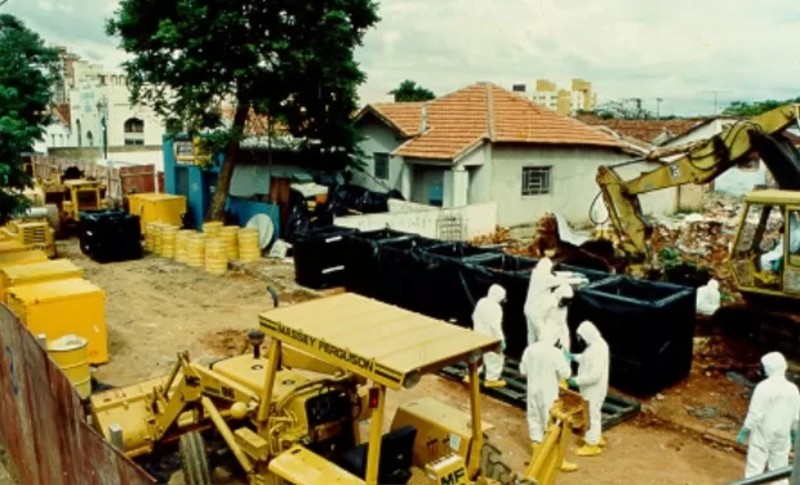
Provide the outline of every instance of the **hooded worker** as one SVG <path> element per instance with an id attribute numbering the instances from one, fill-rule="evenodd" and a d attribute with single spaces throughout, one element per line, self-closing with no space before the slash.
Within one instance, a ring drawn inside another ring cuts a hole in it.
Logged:
<path id="1" fill-rule="evenodd" d="M 546 325 L 542 330 L 539 340 L 525 349 L 522 356 L 519 369 L 521 374 L 527 378 L 527 419 L 529 431 L 529 436 L 533 443 L 533 454 L 536 454 L 543 441 L 550 415 L 550 410 L 558 397 L 559 387 L 559 382 L 569 377 L 571 370 L 568 362 L 561 350 L 556 347 L 557 336 L 552 327 Z M 562 471 L 571 471 L 578 468 L 574 465 L 564 462 L 562 466 Z"/>
<path id="2" fill-rule="evenodd" d="M 610 356 L 609 347 L 596 327 L 591 321 L 584 321 L 577 327 L 576 335 L 586 343 L 586 350 L 580 354 L 566 354 L 579 364 L 577 376 L 569 380 L 569 384 L 578 387 L 581 395 L 589 404 L 589 427 L 584 438 L 584 445 L 576 450 L 576 456 L 595 456 L 601 454 L 601 447 L 605 444 L 601 437 L 602 421 L 602 406 L 608 391 Z"/>
<path id="3" fill-rule="evenodd" d="M 544 309 L 541 321 L 541 326 L 537 327 L 537 333 L 543 325 L 552 326 L 557 337 L 563 349 L 569 350 L 571 347 L 571 341 L 570 334 L 567 322 L 569 300 L 574 296 L 574 292 L 572 288 L 569 284 L 563 283 L 552 292 L 552 294 L 546 296 L 546 304 L 543 304 Z"/>
<path id="4" fill-rule="evenodd" d="M 474 332 L 501 339 L 501 352 L 505 350 L 505 341 L 502 328 L 503 312 L 501 304 L 506 299 L 506 291 L 501 285 L 493 284 L 489 289 L 487 295 L 479 300 L 475 307 L 472 317 Z M 485 387 L 502 387 L 507 384 L 501 378 L 504 361 L 503 353 L 493 352 L 486 352 L 483 357 L 485 369 Z"/>
<path id="5" fill-rule="evenodd" d="M 553 272 L 553 264 L 551 258 L 545 257 L 540 260 L 532 271 L 530 279 L 525 303 L 523 308 L 527 324 L 528 346 L 537 341 L 537 332 L 542 325 L 542 318 L 547 309 L 549 303 L 548 298 L 551 294 L 553 289 L 560 285 L 560 280 Z"/>
<path id="6" fill-rule="evenodd" d="M 746 460 L 745 477 L 750 477 L 764 473 L 764 469 L 773 470 L 787 466 L 790 450 L 795 437 L 800 413 L 800 393 L 797 386 L 787 380 L 785 376 L 787 364 L 783 355 L 778 352 L 770 352 L 760 359 L 767 377 L 755 387 L 744 423 L 737 437 L 737 441 L 742 445 L 749 435 L 749 443 Z M 788 481 L 784 480 L 776 483 L 788 485 Z"/>
<path id="7" fill-rule="evenodd" d="M 697 313 L 707 316 L 713 315 L 720 306 L 721 295 L 719 289 L 719 282 L 712 277 L 707 284 L 697 289 L 696 298 L 696 309 Z"/>

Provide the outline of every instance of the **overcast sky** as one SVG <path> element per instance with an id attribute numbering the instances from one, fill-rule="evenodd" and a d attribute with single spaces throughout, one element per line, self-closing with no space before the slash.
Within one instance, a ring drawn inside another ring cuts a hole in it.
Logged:
<path id="1" fill-rule="evenodd" d="M 357 55 L 369 80 L 359 89 L 363 102 L 390 100 L 386 93 L 407 77 L 441 95 L 477 81 L 490 81 L 510 88 L 513 83 L 527 83 L 530 90 L 537 78 L 546 78 L 566 86 L 574 76 L 591 81 L 600 101 L 641 97 L 645 107 L 654 111 L 657 98 L 662 98 L 661 114 L 713 114 L 715 90 L 720 108 L 732 100 L 782 99 L 800 95 L 800 11 L 796 0 L 601 0 L 382 0 L 378 11 L 383 20 L 368 34 Z M 83 57 L 113 67 L 124 57 L 115 48 L 117 41 L 104 36 L 104 20 L 114 12 L 116 0 L 9 0 L 1 10 L 17 15 L 49 42 L 64 45 Z"/>

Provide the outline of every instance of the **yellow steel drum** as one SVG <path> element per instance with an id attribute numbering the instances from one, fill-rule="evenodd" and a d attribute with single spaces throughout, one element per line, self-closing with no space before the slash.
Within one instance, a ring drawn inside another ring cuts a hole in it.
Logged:
<path id="1" fill-rule="evenodd" d="M 201 268 L 204 266 L 205 256 L 205 245 L 206 239 L 205 234 L 198 233 L 190 235 L 187 241 L 187 245 L 186 264 L 191 267 Z"/>
<path id="2" fill-rule="evenodd" d="M 170 225 L 162 227 L 160 232 L 161 244 L 161 250 L 160 255 L 171 259 L 175 257 L 176 235 L 178 231 L 178 227 Z"/>
<path id="3" fill-rule="evenodd" d="M 227 242 L 221 238 L 212 238 L 206 239 L 205 252 L 205 268 L 207 272 L 214 274 L 224 274 L 227 270 L 228 263 L 227 252 Z"/>
<path id="4" fill-rule="evenodd" d="M 220 233 L 223 226 L 223 223 L 219 221 L 209 221 L 203 223 L 202 228 L 202 232 L 207 235 L 208 238 L 213 238 L 218 237 Z"/>
<path id="5" fill-rule="evenodd" d="M 175 238 L 175 254 L 174 258 L 176 262 L 183 263 L 187 263 L 188 255 L 188 244 L 189 238 L 193 235 L 198 234 L 196 231 L 187 229 L 177 231 Z"/>
<path id="6" fill-rule="evenodd" d="M 257 229 L 253 228 L 243 228 L 238 231 L 238 244 L 239 260 L 243 262 L 251 262 L 256 261 L 261 257 L 261 252 L 259 242 L 259 234 Z"/>
<path id="7" fill-rule="evenodd" d="M 82 399 L 88 398 L 91 393 L 91 380 L 90 367 L 87 355 L 88 340 L 82 337 L 75 335 L 66 335 L 47 343 L 47 351 L 50 357 L 67 377 L 74 386 Z"/>
<path id="8" fill-rule="evenodd" d="M 227 256 L 229 261 L 239 260 L 238 241 L 238 233 L 240 228 L 237 226 L 224 226 L 221 230 L 220 236 L 226 241 L 227 247 Z"/>

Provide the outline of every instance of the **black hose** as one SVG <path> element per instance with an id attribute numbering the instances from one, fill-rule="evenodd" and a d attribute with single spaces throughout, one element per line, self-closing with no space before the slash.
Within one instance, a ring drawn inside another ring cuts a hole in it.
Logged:
<path id="1" fill-rule="evenodd" d="M 276 309 L 279 305 L 279 299 L 277 291 L 271 286 L 267 285 L 267 290 L 270 294 L 273 302 L 273 305 Z"/>

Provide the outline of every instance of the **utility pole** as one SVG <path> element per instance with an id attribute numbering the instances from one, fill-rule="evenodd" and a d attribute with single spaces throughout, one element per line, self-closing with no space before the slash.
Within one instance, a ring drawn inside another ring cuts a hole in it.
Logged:
<path id="1" fill-rule="evenodd" d="M 660 105 L 663 100 L 662 98 L 656 98 L 656 119 L 660 119 Z"/>
<path id="2" fill-rule="evenodd" d="M 726 92 L 725 90 L 705 90 L 704 93 L 713 93 L 714 99 L 714 116 L 717 116 L 718 112 L 718 94 Z"/>

